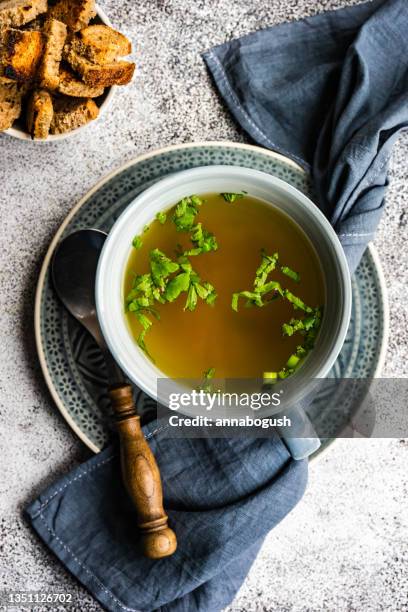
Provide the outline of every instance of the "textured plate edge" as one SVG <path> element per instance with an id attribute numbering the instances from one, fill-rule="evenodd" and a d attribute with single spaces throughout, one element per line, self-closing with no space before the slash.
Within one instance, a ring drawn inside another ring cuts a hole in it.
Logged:
<path id="1" fill-rule="evenodd" d="M 381 338 L 381 346 L 377 361 L 377 365 L 372 378 L 378 378 L 381 376 L 385 363 L 387 349 L 389 340 L 390 322 L 390 312 L 388 295 L 388 291 L 383 269 L 378 252 L 373 242 L 368 243 L 368 250 L 371 256 L 378 275 L 378 283 L 380 291 L 381 300 L 383 311 L 383 326 Z"/>
<path id="2" fill-rule="evenodd" d="M 254 145 L 230 141 L 199 141 L 199 142 L 170 145 L 135 157 L 101 178 L 72 208 L 56 232 L 48 248 L 40 270 L 35 294 L 34 315 L 34 327 L 36 348 L 43 376 L 52 398 L 64 419 L 81 441 L 91 450 L 95 453 L 99 453 L 102 449 L 95 445 L 80 429 L 66 409 L 64 403 L 59 396 L 49 373 L 41 340 L 41 299 L 47 273 L 53 253 L 58 242 L 65 229 L 76 214 L 90 197 L 113 178 L 135 164 L 170 151 L 203 147 L 223 147 L 245 149 L 263 154 L 283 161 L 306 176 L 306 170 L 289 158 L 279 153 Z M 383 322 L 383 333 L 381 337 L 381 347 L 374 378 L 378 377 L 383 367 L 388 343 L 389 325 L 389 308 L 387 290 L 382 268 L 378 254 L 373 244 L 369 243 L 368 248 L 377 271 L 382 305 L 384 315 Z M 330 444 L 313 457 L 314 463 L 325 455 L 331 446 Z"/>
<path id="3" fill-rule="evenodd" d="M 389 337 L 390 313 L 389 306 L 388 291 L 382 266 L 378 252 L 373 242 L 369 242 L 367 250 L 372 260 L 377 273 L 378 285 L 383 316 L 382 320 L 381 347 L 377 359 L 377 363 L 373 374 L 373 378 L 380 378 L 385 362 L 388 345 Z M 312 455 L 313 465 L 315 465 L 323 459 L 332 448 L 332 442 L 326 445 L 321 447 L 322 448 Z"/>

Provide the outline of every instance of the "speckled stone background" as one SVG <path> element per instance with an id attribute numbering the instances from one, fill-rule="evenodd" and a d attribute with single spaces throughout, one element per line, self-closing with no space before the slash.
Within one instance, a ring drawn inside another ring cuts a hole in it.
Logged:
<path id="1" fill-rule="evenodd" d="M 149 0 L 143 2 L 100 0 L 115 26 L 128 33 L 135 43 L 139 69 L 131 87 L 118 91 L 110 114 L 78 136 L 58 144 L 33 144 L 0 136 L 1 267 L 0 354 L 1 371 L 0 588 L 39 589 L 52 585 L 74 591 L 75 611 L 88 612 L 101 609 L 30 531 L 21 516 L 22 508 L 48 484 L 90 455 L 69 429 L 52 403 L 38 367 L 33 334 L 33 297 L 40 264 L 52 236 L 74 203 L 100 178 L 134 156 L 165 145 L 200 140 L 246 140 L 222 107 L 199 54 L 213 45 L 268 25 L 355 3 L 351 0 Z M 321 461 L 311 466 L 309 487 L 301 504 L 269 535 L 256 562 L 230 610 L 239 611 L 304 611 L 308 610 L 359 611 L 408 610 L 408 511 L 408 442 L 401 440 L 368 441 L 339 440 Z M 387 377 L 407 377 L 408 347 L 407 253 L 408 137 L 406 133 L 398 142 L 392 159 L 387 209 L 375 242 L 381 257 L 390 298 L 391 334 L 384 372 Z"/>

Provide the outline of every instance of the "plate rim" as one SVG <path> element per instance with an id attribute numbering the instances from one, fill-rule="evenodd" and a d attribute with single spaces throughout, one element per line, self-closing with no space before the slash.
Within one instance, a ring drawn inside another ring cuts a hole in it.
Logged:
<path id="1" fill-rule="evenodd" d="M 95 453 L 102 451 L 82 431 L 66 409 L 64 403 L 60 398 L 50 376 L 41 339 L 41 300 L 47 271 L 49 267 L 54 250 L 61 236 L 71 220 L 92 195 L 117 175 L 136 164 L 169 151 L 184 149 L 204 147 L 223 147 L 244 149 L 261 153 L 283 161 L 307 177 L 307 171 L 299 164 L 282 154 L 256 145 L 230 141 L 198 141 L 198 142 L 169 145 L 134 157 L 110 172 L 97 181 L 95 185 L 84 194 L 68 213 L 54 235 L 49 245 L 42 263 L 35 292 L 34 315 L 34 328 L 36 349 L 41 369 L 45 382 L 53 400 L 61 414 L 72 430 L 85 445 Z M 389 328 L 389 307 L 388 294 L 384 274 L 378 253 L 373 243 L 369 242 L 368 248 L 377 271 L 383 312 L 383 330 L 380 349 L 373 378 L 378 378 L 383 368 L 388 344 Z M 327 452 L 331 445 L 329 445 L 316 456 L 320 459 Z"/>

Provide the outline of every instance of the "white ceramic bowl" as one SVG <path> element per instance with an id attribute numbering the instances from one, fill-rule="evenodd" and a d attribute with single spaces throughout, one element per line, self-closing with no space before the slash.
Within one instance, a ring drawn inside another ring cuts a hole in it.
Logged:
<path id="1" fill-rule="evenodd" d="M 266 173 L 242 167 L 224 166 L 209 166 L 184 171 L 163 179 L 137 197 L 126 209 L 115 223 L 105 243 L 99 262 L 96 283 L 96 300 L 98 317 L 107 343 L 114 357 L 130 379 L 152 397 L 167 404 L 166 397 L 158 397 L 157 382 L 165 377 L 139 348 L 130 334 L 124 315 L 123 281 L 126 264 L 132 248 L 132 237 L 142 232 L 143 227 L 151 222 L 159 211 L 166 210 L 187 195 L 196 194 L 245 191 L 279 208 L 301 227 L 312 243 L 320 260 L 325 281 L 325 303 L 323 319 L 315 347 L 295 375 L 287 379 L 290 392 L 291 403 L 304 397 L 312 381 L 326 376 L 333 365 L 342 347 L 348 327 L 351 313 L 351 284 L 349 271 L 342 247 L 332 227 L 316 205 L 299 191 L 285 182 Z"/>
<path id="2" fill-rule="evenodd" d="M 99 114 L 96 119 L 72 131 L 63 134 L 49 135 L 45 140 L 37 139 L 33 139 L 26 129 L 24 112 L 23 116 L 16 121 L 13 126 L 4 132 L 5 133 L 15 138 L 22 140 L 27 140 L 36 144 L 43 144 L 63 140 L 74 135 L 98 121 L 111 105 L 116 88 L 113 86 L 106 89 L 103 95 L 100 99 L 95 99 L 95 100 L 99 107 Z M 101 8 L 97 5 L 96 10 L 97 15 L 90 23 L 101 23 L 113 27 L 107 16 Z"/>

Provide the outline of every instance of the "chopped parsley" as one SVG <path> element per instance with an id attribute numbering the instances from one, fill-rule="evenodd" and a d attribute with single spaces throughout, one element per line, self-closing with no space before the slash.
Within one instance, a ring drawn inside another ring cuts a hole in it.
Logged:
<path id="1" fill-rule="evenodd" d="M 233 310 L 238 311 L 238 302 L 240 297 L 247 298 L 246 306 L 256 306 L 261 307 L 280 297 L 284 298 L 291 302 L 295 310 L 300 309 L 308 313 L 313 311 L 303 301 L 288 290 L 282 288 L 281 284 L 277 281 L 267 281 L 270 274 L 276 269 L 279 259 L 279 254 L 268 255 L 262 250 L 261 254 L 262 258 L 261 263 L 256 272 L 252 291 L 243 291 L 233 294 L 231 306 Z M 286 276 L 301 278 L 298 274 L 286 266 L 281 266 L 281 271 L 285 270 L 291 273 Z M 269 294 L 268 300 L 263 298 Z"/>
<path id="2" fill-rule="evenodd" d="M 320 317 L 321 319 L 320 309 L 315 309 L 314 314 L 303 319 L 296 319 L 292 318 L 289 323 L 283 323 L 282 329 L 283 335 L 290 336 L 299 331 L 308 331 L 314 328 L 320 324 Z"/>
<path id="3" fill-rule="evenodd" d="M 192 248 L 180 254 L 190 257 L 218 250 L 218 245 L 215 236 L 204 228 L 201 223 L 196 223 L 196 217 L 203 202 L 203 200 L 197 196 L 192 196 L 182 199 L 176 206 L 172 219 L 178 231 L 191 232 L 191 236 Z"/>
<path id="4" fill-rule="evenodd" d="M 217 240 L 213 234 L 202 228 L 202 224 L 200 223 L 193 226 L 191 236 L 191 240 L 194 246 L 193 248 L 185 252 L 184 255 L 189 256 L 195 256 L 203 253 L 207 253 L 211 251 L 216 251 L 218 248 Z"/>
<path id="5" fill-rule="evenodd" d="M 142 238 L 138 235 L 133 238 L 132 245 L 135 249 L 139 249 L 142 247 L 143 243 Z"/>
<path id="6" fill-rule="evenodd" d="M 165 301 L 172 302 L 179 297 L 180 294 L 188 290 L 190 285 L 190 272 L 181 272 L 170 280 L 167 285 L 165 291 L 163 295 Z"/>
<path id="7" fill-rule="evenodd" d="M 265 385 L 269 385 L 274 384 L 277 382 L 278 377 L 278 373 L 274 371 L 270 372 L 264 372 L 263 375 L 263 381 Z"/>
<path id="8" fill-rule="evenodd" d="M 150 260 L 151 274 L 153 282 L 161 291 L 164 291 L 168 277 L 173 273 L 179 270 L 179 263 L 174 262 L 158 249 L 156 249 L 150 252 Z"/>
<path id="9" fill-rule="evenodd" d="M 309 352 L 314 346 L 315 339 L 321 323 L 322 312 L 322 308 L 317 308 L 313 309 L 309 309 L 314 313 L 301 319 L 296 319 L 292 318 L 289 323 L 282 324 L 282 332 L 284 336 L 292 336 L 298 332 L 304 336 L 304 341 L 303 345 L 298 345 L 295 353 L 290 356 L 284 368 L 278 374 L 280 378 L 285 378 L 292 374 Z"/>
<path id="10" fill-rule="evenodd" d="M 215 372 L 215 368 L 211 367 L 213 368 L 210 368 L 204 372 L 204 378 L 208 380 L 214 378 Z"/>
<path id="11" fill-rule="evenodd" d="M 210 381 L 214 378 L 215 372 L 215 368 L 212 367 L 207 370 L 203 373 L 203 382 L 204 383 L 199 386 L 199 390 L 203 390 L 206 393 L 212 393 L 213 390 L 212 385 Z"/>
<path id="12" fill-rule="evenodd" d="M 283 296 L 283 291 L 279 281 L 272 281 L 266 282 L 269 275 L 276 267 L 279 257 L 278 252 L 270 256 L 263 251 L 261 253 L 262 258 L 261 263 L 256 271 L 253 290 L 247 291 L 243 291 L 233 294 L 231 306 L 233 310 L 238 311 L 238 304 L 239 298 L 246 298 L 246 307 L 255 306 L 261 307 L 280 296 Z M 265 303 L 262 298 L 268 294 L 272 294 Z"/>
<path id="13" fill-rule="evenodd" d="M 234 311 L 238 311 L 239 299 L 246 298 L 246 307 L 254 306 L 262 307 L 277 299 L 284 299 L 290 302 L 295 310 L 302 310 L 305 314 L 304 318 L 292 318 L 289 322 L 282 325 L 282 332 L 284 336 L 290 337 L 299 331 L 305 338 L 303 345 L 298 346 L 295 353 L 290 356 L 285 366 L 278 372 L 265 372 L 263 376 L 265 384 L 273 384 L 279 379 L 284 379 L 292 374 L 313 346 L 321 320 L 322 308 L 311 308 L 300 298 L 287 289 L 282 287 L 278 281 L 268 279 L 269 275 L 275 270 L 279 260 L 278 252 L 268 256 L 263 250 L 261 263 L 256 272 L 252 290 L 233 293 L 231 306 Z M 281 272 L 296 282 L 300 282 L 300 275 L 286 266 L 280 266 Z"/>
<path id="14" fill-rule="evenodd" d="M 299 298 L 291 293 L 289 290 L 285 289 L 283 292 L 284 297 L 293 304 L 293 306 L 295 310 L 300 309 L 308 313 L 310 313 L 314 310 L 308 306 Z"/>
<path id="15" fill-rule="evenodd" d="M 165 224 L 167 218 L 167 214 L 164 212 L 158 212 L 156 216 L 156 218 L 159 222 L 160 224 L 164 225 L 164 222 Z"/>
<path id="16" fill-rule="evenodd" d="M 177 204 L 172 218 L 178 231 L 191 231 L 195 223 L 195 218 L 198 213 L 199 208 L 202 204 L 203 200 L 197 196 L 193 195 L 182 199 L 178 204 Z"/>
<path id="17" fill-rule="evenodd" d="M 241 291 L 233 294 L 232 299 L 232 309 L 238 312 L 238 302 L 240 297 L 247 298 L 246 306 L 250 306 L 255 305 L 260 307 L 263 306 L 262 297 L 260 293 L 253 291 Z"/>
<path id="18" fill-rule="evenodd" d="M 220 196 L 223 197 L 226 202 L 233 203 L 237 200 L 243 198 L 246 194 L 247 193 L 243 191 L 242 193 L 220 193 Z"/>
<path id="19" fill-rule="evenodd" d="M 287 266 L 281 266 L 281 272 L 285 275 L 293 280 L 298 283 L 300 282 L 300 275 Z"/>
<path id="20" fill-rule="evenodd" d="M 147 315 L 159 316 L 154 307 L 157 302 L 162 304 L 174 302 L 181 294 L 186 293 L 185 310 L 194 311 L 200 299 L 209 305 L 213 305 L 217 297 L 214 287 L 207 281 L 202 281 L 199 275 L 195 272 L 187 255 L 204 253 L 219 247 L 214 236 L 202 228 L 201 224 L 194 225 L 194 218 L 201 201 L 195 195 L 183 200 L 177 205 L 173 219 L 179 229 L 188 227 L 192 234 L 191 238 L 195 249 L 199 251 L 194 253 L 178 253 L 176 262 L 157 248 L 149 253 L 150 272 L 135 277 L 132 288 L 125 300 L 125 306 L 127 310 L 135 315 L 142 328 L 141 332 L 137 340 L 138 346 L 151 357 L 147 350 L 145 339 L 146 334 L 152 325 L 152 321 Z M 133 242 L 134 247 L 139 249 L 142 245 L 142 239 L 138 235 Z M 159 223 L 166 217 L 160 216 Z M 194 210 L 194 217 L 190 217 Z"/>
<path id="21" fill-rule="evenodd" d="M 261 264 L 256 271 L 254 284 L 254 288 L 257 289 L 265 285 L 266 280 L 269 275 L 276 267 L 279 257 L 278 253 L 274 253 L 271 257 L 267 255 L 263 249 L 261 252 L 262 259 Z"/>
<path id="22" fill-rule="evenodd" d="M 200 277 L 194 272 L 191 272 L 190 278 L 187 299 L 184 310 L 194 311 L 199 298 L 203 300 L 207 304 L 211 306 L 214 304 L 217 297 L 214 287 L 208 282 L 202 282 Z"/>

